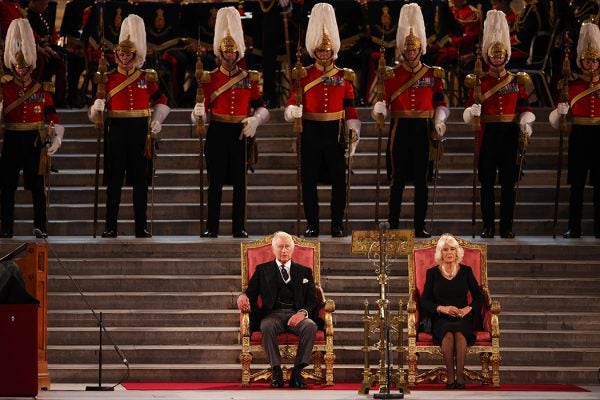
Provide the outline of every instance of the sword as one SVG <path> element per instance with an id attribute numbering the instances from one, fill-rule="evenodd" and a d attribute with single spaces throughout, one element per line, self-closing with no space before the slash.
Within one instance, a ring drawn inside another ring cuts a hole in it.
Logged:
<path id="1" fill-rule="evenodd" d="M 296 118 L 294 124 L 293 131 L 296 135 L 297 170 L 296 173 L 297 195 L 297 235 L 300 235 L 300 221 L 302 189 L 301 182 L 302 182 L 301 175 L 301 144 L 302 122 L 301 118 Z M 303 91 L 301 84 L 301 79 L 307 76 L 307 72 L 300 60 L 302 55 L 300 43 L 300 34 L 299 34 L 296 57 L 296 63 L 292 73 L 292 77 L 295 82 L 295 86 L 294 90 L 296 105 L 300 106 L 302 105 Z"/>
<path id="2" fill-rule="evenodd" d="M 352 128 L 348 130 L 346 141 L 346 145 L 347 147 L 345 156 L 347 159 L 347 169 L 346 192 L 345 217 L 346 232 L 349 228 L 349 202 L 351 185 L 352 169 L 352 158 L 351 151 L 353 140 L 355 136 Z"/>
<path id="3" fill-rule="evenodd" d="M 199 158 L 199 170 L 200 200 L 200 232 L 203 233 L 204 207 L 204 186 L 203 182 L 204 168 L 204 143 L 205 129 L 203 117 L 198 117 L 196 125 L 196 132 L 200 141 Z M 197 83 L 196 102 L 204 104 L 205 100 L 204 91 L 202 86 L 204 75 L 203 65 L 201 57 L 200 24 L 198 30 L 198 39 L 197 58 L 195 75 Z"/>
<path id="4" fill-rule="evenodd" d="M 441 155 L 440 153 L 442 145 L 446 138 L 440 138 L 436 133 L 436 137 L 434 140 L 434 145 L 436 149 L 435 155 L 434 166 L 433 194 L 431 211 L 430 224 L 430 232 L 433 232 L 434 217 L 435 213 L 436 197 L 437 187 L 437 183 L 439 172 L 438 168 L 439 166 L 439 162 Z"/>
<path id="5" fill-rule="evenodd" d="M 514 204 L 516 209 L 519 188 L 519 184 L 522 176 L 524 163 L 526 152 L 529 142 L 529 138 L 526 133 L 521 131 L 519 136 L 519 140 L 517 152 L 517 156 L 516 165 L 518 165 L 518 172 L 515 187 Z M 514 219 L 514 210 L 511 219 L 511 226 Z"/>

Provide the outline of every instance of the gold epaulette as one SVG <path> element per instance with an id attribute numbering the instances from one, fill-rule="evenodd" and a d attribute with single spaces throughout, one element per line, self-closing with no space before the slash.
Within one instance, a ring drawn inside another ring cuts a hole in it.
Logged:
<path id="1" fill-rule="evenodd" d="M 260 80 L 260 72 L 259 72 L 255 70 L 248 70 L 248 73 L 250 77 L 250 80 L 254 82 L 259 82 Z"/>
<path id="2" fill-rule="evenodd" d="M 42 86 L 44 90 L 44 91 L 52 93 L 56 92 L 55 91 L 55 87 L 53 83 L 51 82 L 42 82 Z"/>
<path id="3" fill-rule="evenodd" d="M 156 70 L 152 69 L 146 69 L 145 71 L 144 69 L 146 80 L 149 82 L 157 82 L 158 80 L 158 78 Z"/>
<path id="4" fill-rule="evenodd" d="M 14 76 L 10 74 L 6 74 L 0 78 L 0 83 L 6 83 L 11 82 L 14 78 Z"/>
<path id="5" fill-rule="evenodd" d="M 474 87 L 475 87 L 477 80 L 478 79 L 476 75 L 472 73 L 473 74 L 469 74 L 465 77 L 464 86 L 470 89 Z"/>
<path id="6" fill-rule="evenodd" d="M 355 72 L 351 69 L 347 68 L 343 68 L 344 75 L 344 79 L 354 82 L 356 78 L 356 76 Z"/>
<path id="7" fill-rule="evenodd" d="M 443 68 L 438 66 L 434 66 L 430 68 L 434 69 L 433 70 L 433 73 L 434 77 L 440 79 L 444 79 L 445 77 L 445 72 Z"/>
<path id="8" fill-rule="evenodd" d="M 384 80 L 388 80 L 393 78 L 395 76 L 394 72 L 394 68 L 386 65 L 383 77 Z"/>
<path id="9" fill-rule="evenodd" d="M 523 72 L 519 72 L 517 73 L 516 74 L 518 83 L 524 85 L 528 85 L 526 86 L 532 85 L 532 81 L 530 75 L 527 73 Z"/>

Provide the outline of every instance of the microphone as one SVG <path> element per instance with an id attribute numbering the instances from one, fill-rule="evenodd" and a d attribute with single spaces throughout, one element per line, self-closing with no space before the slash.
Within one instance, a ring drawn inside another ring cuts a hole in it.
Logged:
<path id="1" fill-rule="evenodd" d="M 379 229 L 382 230 L 388 230 L 390 229 L 390 225 L 389 222 L 385 221 L 386 222 L 380 222 L 379 225 Z"/>

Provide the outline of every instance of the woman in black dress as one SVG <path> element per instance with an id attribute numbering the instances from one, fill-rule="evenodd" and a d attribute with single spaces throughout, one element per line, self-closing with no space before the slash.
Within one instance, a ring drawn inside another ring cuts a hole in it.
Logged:
<path id="1" fill-rule="evenodd" d="M 473 331 L 473 316 L 479 313 L 483 299 L 483 295 L 470 267 L 460 263 L 464 255 L 464 251 L 455 238 L 449 234 L 444 234 L 439 239 L 436 248 L 434 259 L 437 264 L 427 271 L 426 280 L 420 304 L 422 309 L 431 316 L 433 342 L 440 345 L 447 371 L 447 381 L 446 388 L 451 389 L 464 389 L 464 369 L 467 347 L 474 344 L 475 338 Z M 471 293 L 471 303 L 468 302 L 468 293 Z"/>

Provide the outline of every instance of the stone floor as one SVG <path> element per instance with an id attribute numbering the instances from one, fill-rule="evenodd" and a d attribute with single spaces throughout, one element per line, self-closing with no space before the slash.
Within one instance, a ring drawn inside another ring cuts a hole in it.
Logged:
<path id="1" fill-rule="evenodd" d="M 210 391 L 206 390 L 198 391 L 191 390 L 155 391 L 128 391 L 119 386 L 113 392 L 93 392 L 85 391 L 85 385 L 79 384 L 53 384 L 50 390 L 41 392 L 36 399 L 43 400 L 94 400 L 98 399 L 107 400 L 245 400 L 307 400 L 354 400 L 373 399 L 373 392 L 368 395 L 361 395 L 353 391 L 336 390 L 324 391 L 294 391 L 287 389 L 276 390 L 236 391 Z M 508 391 L 500 392 L 468 391 L 414 391 L 404 396 L 406 399 L 417 400 L 503 400 L 507 399 L 530 400 L 600 400 L 600 385 L 583 387 L 591 392 L 524 392 Z M 0 397 L 0 400 L 10 398 Z"/>

